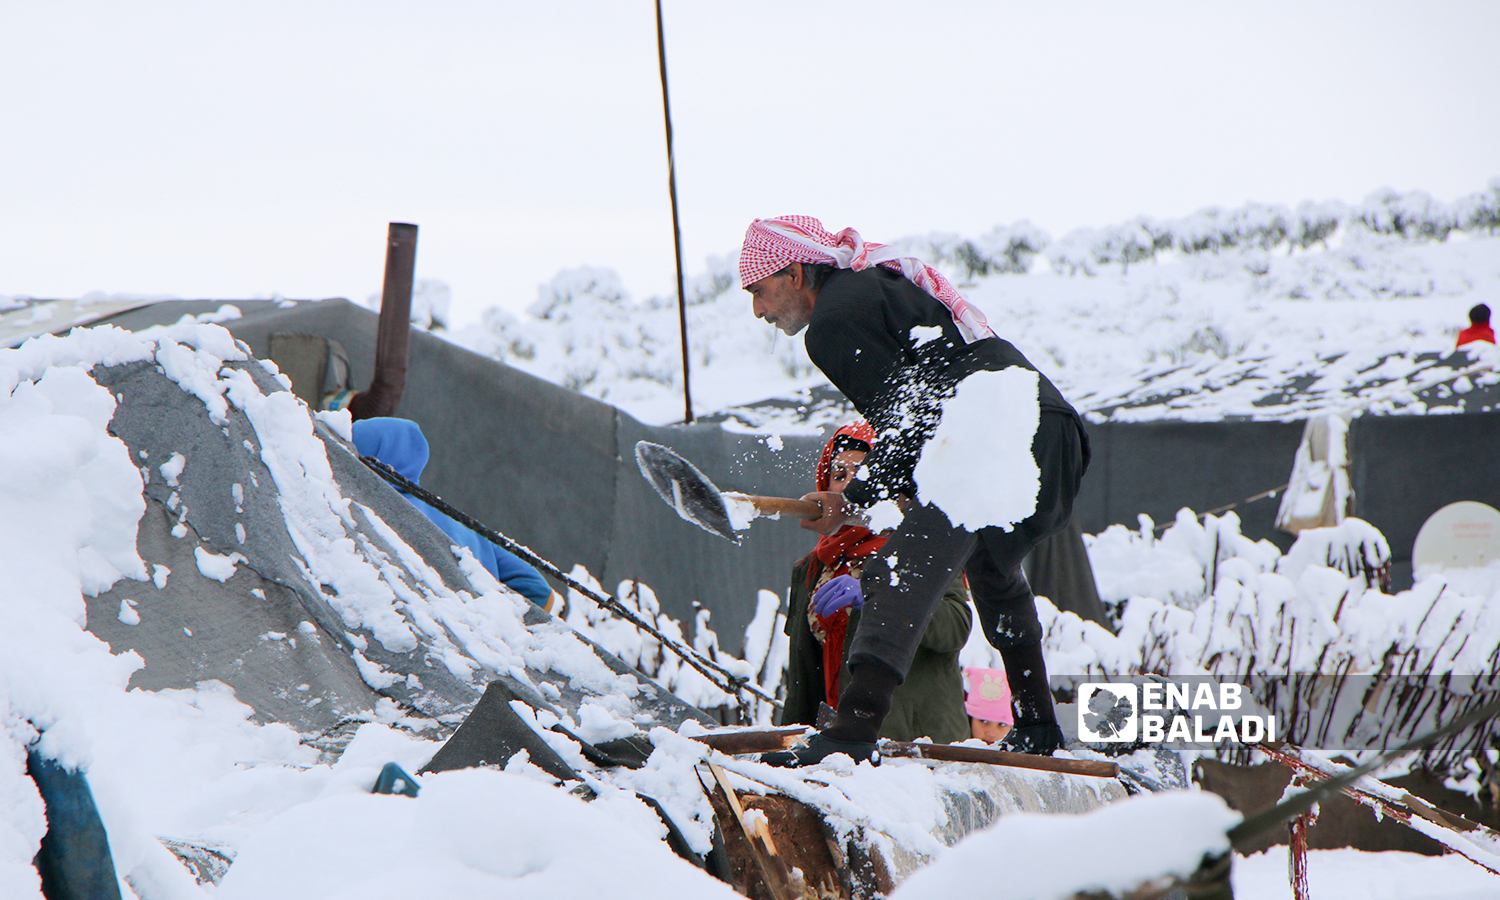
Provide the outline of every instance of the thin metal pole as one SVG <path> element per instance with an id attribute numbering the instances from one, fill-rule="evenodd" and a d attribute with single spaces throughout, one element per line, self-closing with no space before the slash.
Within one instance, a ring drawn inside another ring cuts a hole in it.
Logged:
<path id="1" fill-rule="evenodd" d="M 679 311 L 684 389 L 684 423 L 692 423 L 694 419 L 691 397 L 688 330 L 686 314 L 681 234 L 680 230 L 673 150 L 673 132 L 671 119 L 661 0 L 656 0 L 655 4 L 658 42 L 660 76 L 662 88 L 669 181 L 669 192 L 671 205 L 676 267 L 676 280 Z"/>

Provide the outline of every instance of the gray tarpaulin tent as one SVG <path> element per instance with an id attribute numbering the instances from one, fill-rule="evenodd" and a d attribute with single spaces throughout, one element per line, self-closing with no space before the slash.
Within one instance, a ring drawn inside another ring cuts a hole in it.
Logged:
<path id="1" fill-rule="evenodd" d="M 288 530 L 280 487 L 265 461 L 261 438 L 244 413 L 231 406 L 223 424 L 211 420 L 203 402 L 167 378 L 149 361 L 93 369 L 93 377 L 119 398 L 109 431 L 124 442 L 148 478 L 137 546 L 152 578 L 142 581 L 126 578 L 87 602 L 89 628 L 116 652 L 137 651 L 144 663 L 130 685 L 148 689 L 183 688 L 214 680 L 224 683 L 263 720 L 287 723 L 303 734 L 325 733 L 350 717 L 368 716 L 381 694 L 435 721 L 456 725 L 490 679 L 504 680 L 538 709 L 550 706 L 533 688 L 471 659 L 470 678 L 459 677 L 450 661 L 463 651 L 450 640 L 432 637 L 433 626 L 418 626 L 411 649 L 389 649 L 367 627 L 350 625 L 330 603 L 340 586 L 318 583 L 304 558 L 308 552 Z M 402 579 L 413 597 L 431 588 L 380 531 L 387 524 L 452 591 L 473 591 L 443 535 L 426 517 L 362 464 L 332 433 L 320 425 L 318 431 L 341 495 L 351 499 L 346 542 L 367 560 L 379 560 L 386 579 Z M 642 680 L 639 706 L 662 723 L 703 716 L 647 680 Z M 535 684 L 558 683 L 551 705 L 576 708 L 583 694 L 556 672 L 528 671 Z M 388 685 L 374 690 L 356 663 L 356 651 L 391 674 Z M 537 607 L 529 606 L 524 622 L 534 630 L 572 630 Z M 203 554 L 239 560 L 226 579 L 207 574 Z M 267 394 L 281 389 L 256 363 L 238 363 Z M 601 650 L 597 653 L 613 671 L 634 677 L 633 669 Z M 182 457 L 177 476 L 166 476 L 160 469 L 177 455 Z"/>
<path id="2" fill-rule="evenodd" d="M 431 443 L 431 458 L 421 484 L 457 507 L 566 570 L 580 563 L 612 593 L 622 579 L 638 579 L 655 590 L 663 610 L 691 627 L 697 605 L 709 610 L 725 650 L 739 653 L 744 631 L 755 611 L 758 588 L 784 595 L 793 563 L 812 549 L 814 536 L 789 521 L 756 521 L 737 547 L 680 519 L 658 498 L 636 469 L 633 447 L 641 439 L 669 445 L 694 462 L 723 489 L 795 497 L 810 490 L 821 438 L 787 436 L 780 451 L 772 451 L 759 436 L 730 433 L 715 425 L 648 427 L 613 407 L 545 381 L 421 331 L 412 332 L 407 387 L 396 414 L 418 422 Z M 353 386 L 364 388 L 372 379 L 377 314 L 342 299 L 312 302 L 235 301 L 244 316 L 222 323 L 260 358 L 268 358 L 272 333 L 308 333 L 338 340 L 348 352 Z M 103 320 L 133 330 L 219 310 L 225 301 L 168 301 L 135 309 Z"/>
<path id="3" fill-rule="evenodd" d="M 1136 514 L 1144 513 L 1164 524 L 1184 505 L 1200 512 L 1244 499 L 1287 482 L 1302 429 L 1302 422 L 1222 422 L 1169 422 L 1089 424 L 1095 459 L 1078 504 L 1079 523 L 1090 534 L 1116 522 L 1134 526 Z M 1412 544 L 1424 520 L 1443 506 L 1459 500 L 1475 500 L 1500 507 L 1500 411 L 1424 416 L 1360 416 L 1351 423 L 1349 439 L 1355 515 L 1379 527 L 1392 545 L 1394 588 L 1410 587 Z M 1277 500 L 1270 498 L 1236 508 L 1248 537 L 1269 539 L 1286 550 L 1294 537 L 1275 528 Z"/>
<path id="4" fill-rule="evenodd" d="M 664 612 L 690 623 L 697 605 L 707 609 L 726 649 L 737 652 L 759 588 L 784 594 L 791 563 L 810 550 L 814 538 L 790 522 L 757 521 L 738 548 L 683 522 L 662 504 L 636 471 L 631 448 L 642 438 L 675 447 L 725 489 L 794 497 L 806 492 L 821 438 L 786 436 L 783 449 L 774 452 L 755 436 L 727 432 L 711 421 L 688 426 L 644 426 L 626 413 L 421 332 L 413 332 L 407 390 L 398 413 L 421 423 L 433 446 L 424 486 L 562 567 L 582 564 L 611 591 L 623 579 L 636 577 L 656 590 Z M 1241 500 L 1287 482 L 1302 428 L 1301 420 L 1254 421 L 1241 418 L 1222 421 L 1108 421 L 1088 424 L 1095 457 L 1078 502 L 1077 523 L 1091 534 L 1117 522 L 1134 528 L 1141 512 L 1164 524 L 1184 505 L 1200 512 Z M 1356 514 L 1381 528 L 1392 542 L 1397 588 L 1409 583 L 1411 542 L 1425 517 L 1450 501 L 1467 498 L 1500 506 L 1500 468 L 1488 462 L 1500 440 L 1500 412 L 1480 411 L 1497 401 L 1493 387 L 1446 399 L 1423 395 L 1436 408 L 1448 402 L 1459 415 L 1360 415 L 1349 429 Z M 224 323 L 259 356 L 268 356 L 271 333 L 308 333 L 336 339 L 349 351 L 354 386 L 365 387 L 372 375 L 377 315 L 344 299 L 302 303 L 238 302 L 244 317 Z M 185 314 L 212 313 L 222 301 L 170 301 L 119 313 L 106 320 L 130 329 L 173 322 Z M 1274 529 L 1276 502 L 1272 498 L 1236 508 L 1247 535 L 1289 546 L 1292 537 Z M 1157 395 L 1147 383 L 1119 405 L 1123 408 L 1182 402 L 1182 388 Z M 831 391 L 815 392 L 796 403 L 822 410 L 840 401 Z M 1300 381 L 1273 390 L 1276 404 L 1296 397 Z"/>
<path id="5" fill-rule="evenodd" d="M 1360 408 L 1349 429 L 1350 475 L 1355 495 L 1354 514 L 1378 526 L 1392 544 L 1394 587 L 1410 586 L 1412 544 L 1422 523 L 1440 507 L 1460 499 L 1500 505 L 1500 466 L 1493 464 L 1500 442 L 1500 379 L 1483 363 L 1465 352 L 1352 354 L 1340 352 L 1305 361 L 1248 356 L 1225 359 L 1210 356 L 1149 371 L 1116 384 L 1113 395 L 1070 397 L 1086 416 L 1094 456 L 1075 509 L 1075 524 L 1092 534 L 1116 523 L 1135 528 L 1141 513 L 1163 526 L 1184 506 L 1200 513 L 1236 503 L 1244 534 L 1289 548 L 1294 536 L 1276 530 L 1277 497 L 1245 504 L 1241 501 L 1287 484 L 1306 415 L 1344 408 Z M 814 387 L 791 400 L 773 400 L 724 412 L 749 423 L 788 418 L 797 408 L 825 421 L 848 406 L 832 388 Z M 1206 408 L 1220 410 L 1209 418 L 1199 414 Z"/>

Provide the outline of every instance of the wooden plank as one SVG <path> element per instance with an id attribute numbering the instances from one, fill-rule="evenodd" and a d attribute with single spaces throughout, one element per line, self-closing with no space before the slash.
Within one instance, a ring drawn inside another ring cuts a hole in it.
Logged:
<path id="1" fill-rule="evenodd" d="M 704 761 L 723 793 L 745 838 L 765 886 L 775 900 L 799 900 L 801 893 L 792 887 L 790 873 L 778 855 L 762 812 L 754 825 L 747 823 L 745 811 L 721 767 L 711 761 Z"/>
<path id="2" fill-rule="evenodd" d="M 956 762 L 977 763 L 1116 779 L 1120 776 L 1118 764 L 1105 761 L 1063 759 L 984 748 L 926 743 L 899 742 L 882 740 L 879 745 L 882 756 L 893 758 L 914 758 Z M 693 738 L 728 755 L 770 752 L 789 749 L 797 743 L 797 739 L 809 731 L 807 726 L 799 725 L 773 729 L 722 731 L 698 735 Z"/>
<path id="3" fill-rule="evenodd" d="M 1500 875 L 1500 855 L 1489 848 L 1500 845 L 1500 834 L 1480 824 L 1441 809 L 1365 774 L 1360 780 L 1341 788 L 1345 795 L 1437 841 L 1451 851 L 1492 872 Z M 1273 759 L 1287 766 L 1311 784 L 1340 776 L 1347 767 L 1328 764 L 1308 756 L 1296 745 L 1280 742 L 1262 742 L 1256 746 Z M 1465 834 L 1481 837 L 1483 846 L 1470 841 Z"/>
<path id="4" fill-rule="evenodd" d="M 694 736 L 693 739 L 705 744 L 727 755 L 770 752 L 789 749 L 795 744 L 798 738 L 809 730 L 807 726 L 800 725 L 771 729 L 720 731 Z"/>
<path id="5" fill-rule="evenodd" d="M 1104 761 L 1064 759 L 974 747 L 937 744 L 882 741 L 880 747 L 882 756 L 898 758 L 915 758 L 945 761 L 975 763 L 1055 772 L 1069 774 L 1117 779 L 1119 775 L 1119 767 L 1115 763 Z"/>

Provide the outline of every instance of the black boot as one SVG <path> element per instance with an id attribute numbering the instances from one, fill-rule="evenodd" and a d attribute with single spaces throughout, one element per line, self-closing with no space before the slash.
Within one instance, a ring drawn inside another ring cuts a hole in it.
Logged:
<path id="1" fill-rule="evenodd" d="M 792 768 L 813 765 L 832 755 L 843 754 L 858 762 L 868 761 L 875 765 L 880 765 L 880 756 L 877 744 L 873 742 L 845 741 L 830 737 L 824 732 L 813 732 L 806 745 L 792 750 L 767 753 L 760 757 L 761 762 L 774 766 Z"/>
<path id="2" fill-rule="evenodd" d="M 1014 727 L 996 747 L 996 749 L 1013 752 L 1049 756 L 1056 750 L 1064 748 L 1064 737 L 1058 725 L 1054 722 L 1027 725 Z"/>
<path id="3" fill-rule="evenodd" d="M 892 695 L 903 679 L 895 670 L 879 662 L 864 661 L 851 667 L 849 682 L 841 692 L 835 720 L 830 727 L 811 736 L 806 746 L 792 751 L 779 751 L 762 755 L 761 761 L 771 765 L 790 767 L 812 765 L 833 754 L 844 753 L 856 761 L 870 760 L 876 764 L 880 763 L 877 743 L 880 728 L 891 707 Z"/>
<path id="4" fill-rule="evenodd" d="M 1056 722 L 1055 710 L 1040 639 L 1005 647 L 1002 651 L 1008 682 L 1011 688 L 1015 726 L 997 747 L 1002 750 L 1050 756 L 1053 751 L 1064 747 L 1064 737 Z"/>
<path id="5" fill-rule="evenodd" d="M 1030 725 L 1056 723 L 1056 718 L 1053 700 L 1040 638 L 1001 648 L 1007 681 L 1011 691 L 1015 725 L 1017 730 Z"/>

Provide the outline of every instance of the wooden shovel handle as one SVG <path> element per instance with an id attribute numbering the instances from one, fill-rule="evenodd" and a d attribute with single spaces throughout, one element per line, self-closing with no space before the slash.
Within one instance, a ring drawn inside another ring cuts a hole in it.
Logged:
<path id="1" fill-rule="evenodd" d="M 816 519 L 822 515 L 822 506 L 818 502 L 786 498 L 748 495 L 743 498 L 752 503 L 761 515 L 779 515 L 783 514 L 802 519 Z"/>

